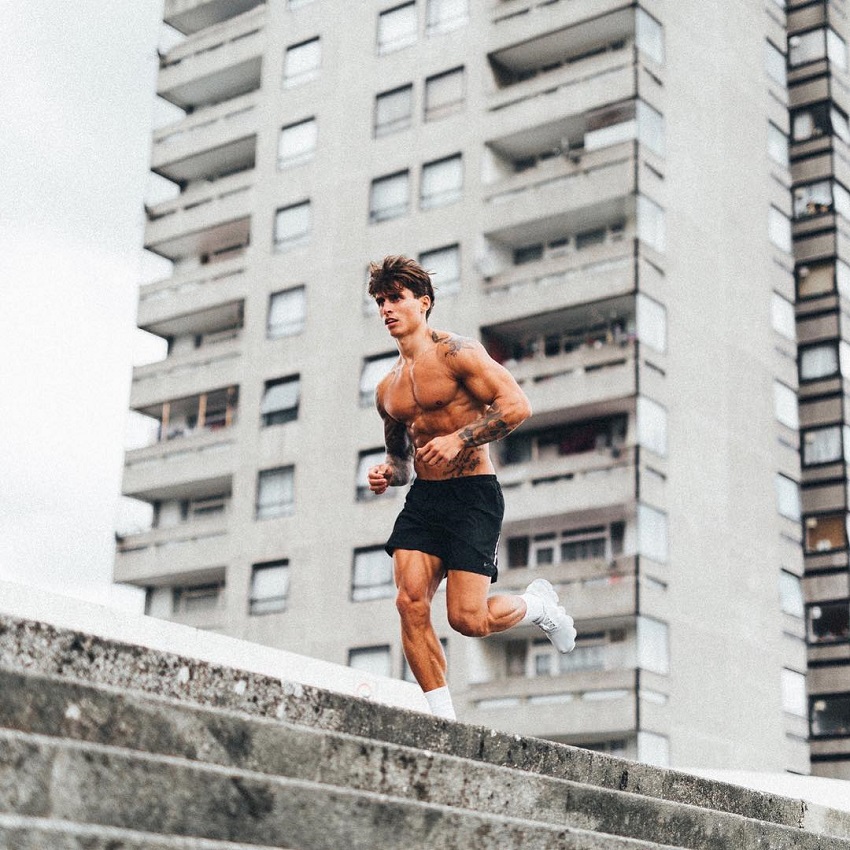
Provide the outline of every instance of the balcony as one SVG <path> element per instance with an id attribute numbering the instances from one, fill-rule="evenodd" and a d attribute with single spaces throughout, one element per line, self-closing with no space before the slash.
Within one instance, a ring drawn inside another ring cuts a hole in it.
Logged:
<path id="1" fill-rule="evenodd" d="M 587 303 L 634 291 L 636 283 L 635 270 L 635 240 L 624 234 L 620 241 L 611 241 L 529 263 L 509 266 L 506 270 L 488 277 L 484 281 L 484 293 L 488 296 L 482 306 L 481 323 L 488 324 L 509 320 L 517 314 L 516 297 L 522 298 L 523 312 L 534 313 L 552 309 L 554 297 L 559 305 Z"/>
<path id="2" fill-rule="evenodd" d="M 151 446 L 126 452 L 122 492 L 125 495 L 147 501 L 193 497 L 204 491 L 215 493 L 230 488 L 221 482 L 229 482 L 235 467 L 235 438 L 228 427 L 211 430 L 199 429 L 184 437 L 158 442 Z"/>
<path id="3" fill-rule="evenodd" d="M 169 278 L 144 285 L 140 289 L 137 324 L 140 328 L 163 337 L 192 333 L 197 331 L 197 316 L 230 304 L 244 302 L 248 289 L 248 276 L 244 254 L 238 252 L 236 256 L 217 262 L 213 262 L 178 273 Z"/>
<path id="4" fill-rule="evenodd" d="M 633 670 L 616 670 L 532 679 L 519 676 L 470 687 L 464 695 L 472 704 L 465 714 L 466 722 L 526 735 L 548 738 L 573 739 L 591 736 L 598 738 L 635 730 L 636 707 L 635 674 Z"/>
<path id="5" fill-rule="evenodd" d="M 259 120 L 258 110 L 259 94 L 255 92 L 197 111 L 178 122 L 154 132 L 151 165 L 151 171 L 181 184 L 202 179 L 209 179 L 254 167 L 257 135 Z"/>
<path id="6" fill-rule="evenodd" d="M 143 411 L 147 408 L 167 400 L 191 396 L 209 387 L 226 387 L 238 385 L 240 377 L 240 360 L 242 344 L 238 337 L 215 344 L 208 344 L 185 354 L 171 356 L 157 362 L 134 368 L 130 402 L 131 409 Z"/>
<path id="7" fill-rule="evenodd" d="M 247 12 L 265 3 L 265 0 L 165 0 L 163 15 L 164 22 L 187 36 L 211 27 Z"/>
<path id="8" fill-rule="evenodd" d="M 500 467 L 499 475 L 507 503 L 505 522 L 516 522 L 561 514 L 567 515 L 614 505 L 631 504 L 636 498 L 635 454 L 633 449 L 605 450 L 551 459 L 544 462 L 514 464 Z"/>
<path id="9" fill-rule="evenodd" d="M 163 98 L 188 111 L 229 100 L 260 88 L 266 7 L 262 5 L 236 18 L 214 26 L 180 43 L 161 58 L 157 92 Z"/>
<path id="10" fill-rule="evenodd" d="M 182 574 L 220 566 L 222 561 L 222 549 L 228 538 L 228 522 L 226 513 L 202 520 L 167 528 L 152 529 L 146 532 L 126 537 L 118 541 L 114 572 L 114 581 L 146 586 L 181 576 Z"/>
<path id="11" fill-rule="evenodd" d="M 598 559 L 565 563 L 533 568 L 500 569 L 500 585 L 504 585 L 502 592 L 522 592 L 533 579 L 540 577 L 547 579 L 554 585 L 562 599 L 569 599 L 569 614 L 583 624 L 608 621 L 612 618 L 635 617 L 638 579 L 635 573 L 636 560 L 634 555 L 622 555 L 610 561 Z M 523 636 L 522 627 L 503 634 L 505 640 Z M 530 626 L 525 633 L 530 639 L 539 635 Z"/>
<path id="12" fill-rule="evenodd" d="M 629 219 L 636 187 L 636 143 L 626 142 L 583 155 L 576 161 L 567 156 L 552 160 L 537 168 L 519 173 L 497 184 L 485 197 L 482 225 L 488 239 L 516 248 L 536 239 L 549 239 L 595 226 Z"/>
<path id="13" fill-rule="evenodd" d="M 211 182 L 200 183 L 192 186 L 175 198 L 147 209 L 148 221 L 145 231 L 144 247 L 173 261 L 206 255 L 216 255 L 225 250 L 235 251 L 248 244 L 250 232 L 250 219 L 253 203 L 253 170 L 236 174 Z"/>

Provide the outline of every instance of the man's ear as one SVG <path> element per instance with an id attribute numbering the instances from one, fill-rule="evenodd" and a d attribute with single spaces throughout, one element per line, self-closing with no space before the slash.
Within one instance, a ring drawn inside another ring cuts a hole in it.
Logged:
<path id="1" fill-rule="evenodd" d="M 423 306 L 426 313 L 431 306 L 432 306 L 432 302 L 430 296 L 426 295 L 422 295 L 420 298 L 420 302 Z"/>

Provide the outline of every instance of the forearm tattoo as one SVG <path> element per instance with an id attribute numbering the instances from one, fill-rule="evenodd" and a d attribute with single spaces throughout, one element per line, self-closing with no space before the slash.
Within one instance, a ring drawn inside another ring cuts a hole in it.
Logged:
<path id="1" fill-rule="evenodd" d="M 514 429 L 502 417 L 502 411 L 494 404 L 483 417 L 467 426 L 458 433 L 464 445 L 469 448 L 478 446 L 501 439 Z"/>
<path id="2" fill-rule="evenodd" d="M 393 420 L 385 420 L 385 444 L 389 463 L 393 468 L 393 473 L 390 483 L 393 487 L 406 484 L 410 478 L 411 466 L 414 450 L 404 425 Z"/>

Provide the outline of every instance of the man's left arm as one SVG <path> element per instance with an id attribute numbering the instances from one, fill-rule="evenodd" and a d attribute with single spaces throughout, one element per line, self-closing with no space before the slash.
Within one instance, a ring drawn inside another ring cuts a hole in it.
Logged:
<path id="1" fill-rule="evenodd" d="M 449 462 L 465 449 L 479 446 L 504 438 L 531 415 L 531 406 L 525 394 L 509 371 L 491 358 L 480 343 L 469 341 L 464 345 L 445 355 L 452 370 L 471 395 L 488 407 L 482 415 L 456 432 L 434 438 L 418 452 L 419 460 L 432 464 Z"/>

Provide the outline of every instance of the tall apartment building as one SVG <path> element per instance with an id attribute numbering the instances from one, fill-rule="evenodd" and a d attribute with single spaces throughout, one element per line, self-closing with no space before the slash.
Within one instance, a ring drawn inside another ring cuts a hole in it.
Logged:
<path id="1" fill-rule="evenodd" d="M 185 118 L 154 133 L 151 169 L 180 186 L 178 198 L 149 207 L 144 247 L 174 262 L 171 276 L 141 289 L 138 324 L 169 341 L 167 358 L 134 371 L 131 408 L 157 420 L 158 441 L 127 453 L 123 492 L 153 506 L 153 528 L 120 541 L 114 577 L 148 589 L 148 613 L 390 675 L 405 676 L 389 558 L 381 550 L 404 493 L 372 497 L 364 472 L 384 451 L 372 391 L 397 354 L 365 293 L 366 263 L 390 253 L 408 253 L 433 271 L 437 294 L 431 325 L 479 338 L 514 374 L 532 401 L 534 416 L 493 450 L 507 502 L 497 589 L 520 590 L 536 575 L 552 580 L 577 620 L 578 649 L 561 657 L 531 628 L 476 641 L 451 632 L 439 593 L 435 617 L 461 719 L 665 764 L 809 771 L 809 734 L 816 772 L 850 776 L 847 665 L 847 558 L 843 462 L 806 466 L 801 523 L 794 243 L 811 274 L 798 264 L 799 302 L 801 422 L 819 460 L 842 443 L 843 399 L 839 366 L 842 227 L 831 212 L 795 222 L 790 182 L 838 201 L 846 141 L 824 128 L 817 140 L 796 136 L 805 113 L 789 113 L 785 13 L 836 51 L 845 23 L 824 24 L 825 5 L 644 0 L 165 0 L 164 20 L 186 37 L 162 57 L 157 94 L 185 111 Z M 833 121 L 847 90 L 845 74 L 821 58 L 789 79 L 794 107 L 813 104 L 812 125 Z"/>
<path id="2" fill-rule="evenodd" d="M 801 442 L 803 527 L 811 725 L 811 757 L 814 772 L 850 778 L 850 597 L 847 528 L 847 461 L 850 449 L 845 373 L 850 374 L 850 314 L 847 300 L 850 296 L 850 83 L 846 40 L 850 35 L 845 2 L 813 2 L 788 4 L 788 79 L 791 114 L 791 173 L 793 180 L 793 223 L 797 294 L 797 332 L 799 344 L 799 411 Z"/>

